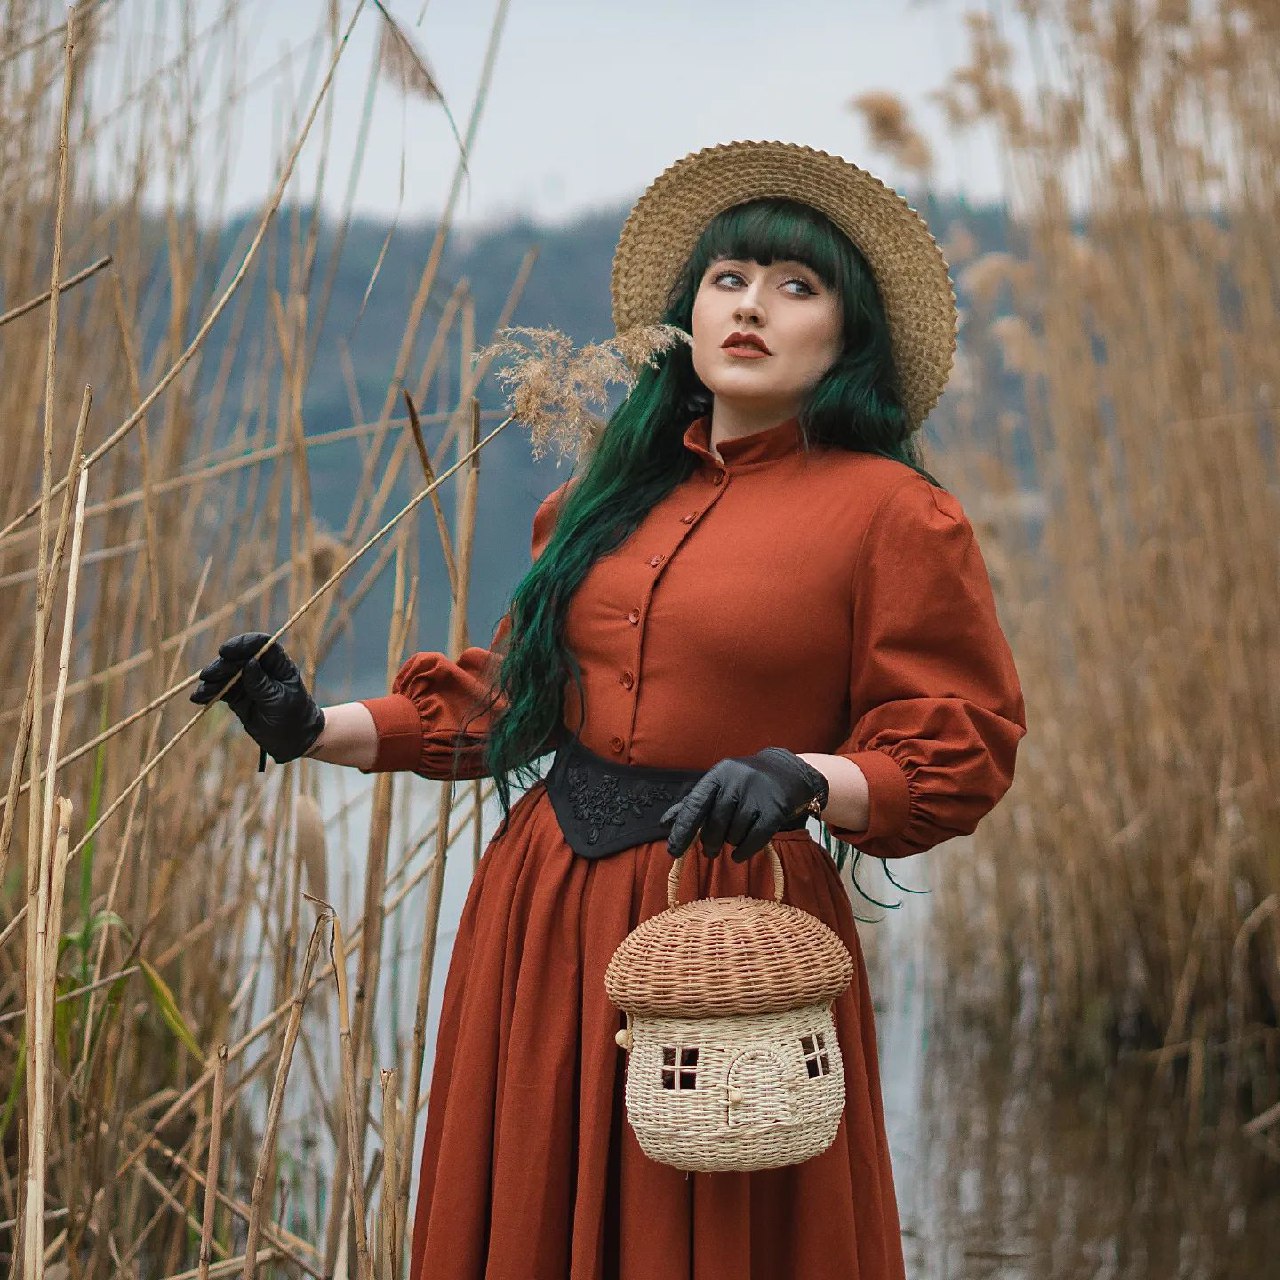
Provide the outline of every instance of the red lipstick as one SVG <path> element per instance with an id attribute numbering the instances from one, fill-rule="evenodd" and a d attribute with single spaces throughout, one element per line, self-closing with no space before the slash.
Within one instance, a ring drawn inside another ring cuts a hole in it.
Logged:
<path id="1" fill-rule="evenodd" d="M 763 340 L 758 335 L 733 332 L 722 344 L 722 348 L 734 355 L 750 358 L 758 358 L 772 354 Z"/>

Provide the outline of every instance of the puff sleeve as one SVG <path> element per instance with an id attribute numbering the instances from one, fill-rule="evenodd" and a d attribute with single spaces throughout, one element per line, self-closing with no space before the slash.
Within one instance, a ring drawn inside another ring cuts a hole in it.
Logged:
<path id="1" fill-rule="evenodd" d="M 953 836 L 970 833 L 1011 786 L 1017 745 L 1026 732 L 1024 700 L 1012 653 L 998 620 L 988 573 L 971 525 L 955 497 L 916 474 L 886 494 L 871 517 L 858 554 L 853 583 L 853 632 L 849 737 L 835 752 L 855 762 L 867 778 L 870 796 L 869 824 L 863 832 L 828 826 L 833 835 L 875 858 L 901 857 L 921 852 Z"/>
<path id="2" fill-rule="evenodd" d="M 410 771 L 431 779 L 472 779 L 484 775 L 483 749 L 491 721 L 505 708 L 500 699 L 493 711 L 464 723 L 475 703 L 486 694 L 501 649 L 510 634 L 510 616 L 502 616 L 489 647 L 469 646 L 455 660 L 438 651 L 413 654 L 399 670 L 387 696 L 361 700 L 372 714 L 378 738 L 377 753 L 369 772 Z M 570 481 L 566 481 L 541 503 L 532 522 L 532 557 L 536 560 L 551 537 L 561 499 Z"/>

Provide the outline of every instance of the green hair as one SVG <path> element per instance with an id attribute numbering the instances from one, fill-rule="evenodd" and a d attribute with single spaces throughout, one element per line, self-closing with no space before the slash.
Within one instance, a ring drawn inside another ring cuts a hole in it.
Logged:
<path id="1" fill-rule="evenodd" d="M 652 367 L 645 367 L 586 455 L 561 498 L 555 526 L 545 548 L 516 587 L 509 606 L 510 637 L 492 688 L 466 722 L 506 701 L 485 739 L 484 768 L 495 780 L 505 823 L 510 813 L 510 778 L 526 786 L 539 780 L 533 762 L 553 749 L 564 731 L 562 695 L 570 676 L 585 707 L 580 668 L 564 641 L 565 618 L 572 597 L 597 559 L 620 546 L 657 503 L 692 476 L 699 462 L 683 443 L 683 432 L 694 418 L 711 411 L 712 395 L 694 372 L 690 349 L 683 341 L 661 353 Z M 670 291 L 664 321 L 690 332 L 695 294 L 710 263 L 725 257 L 767 264 L 790 259 L 807 264 L 842 301 L 844 342 L 840 356 L 813 389 L 798 415 L 803 447 L 821 446 L 876 454 L 902 462 L 938 484 L 922 464 L 919 448 L 896 389 L 888 325 L 872 272 L 858 249 L 824 214 L 800 202 L 773 198 L 750 201 L 716 215 L 707 225 Z M 836 861 L 842 867 L 850 847 L 837 840 Z M 464 732 L 459 735 L 459 751 L 477 740 Z"/>

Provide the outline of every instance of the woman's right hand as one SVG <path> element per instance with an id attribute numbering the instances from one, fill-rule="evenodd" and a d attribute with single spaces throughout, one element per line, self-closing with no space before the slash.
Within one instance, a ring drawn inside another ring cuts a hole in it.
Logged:
<path id="1" fill-rule="evenodd" d="M 275 762 L 282 764 L 302 756 L 314 745 L 325 727 L 325 714 L 310 695 L 294 662 L 278 643 L 272 643 L 259 660 L 253 657 L 270 637 L 266 632 L 239 634 L 221 644 L 218 657 L 200 671 L 200 683 L 190 696 L 192 702 L 203 705 L 221 696 L 244 725 L 245 730 Z M 224 693 L 222 688 L 239 672 L 240 680 Z"/>

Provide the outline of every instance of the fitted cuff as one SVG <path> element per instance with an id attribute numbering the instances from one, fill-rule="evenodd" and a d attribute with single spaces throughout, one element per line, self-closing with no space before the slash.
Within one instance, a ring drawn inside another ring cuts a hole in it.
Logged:
<path id="1" fill-rule="evenodd" d="M 383 697 L 360 700 L 372 715 L 377 735 L 377 749 L 373 764 L 361 773 L 403 771 L 415 771 L 421 758 L 423 735 L 422 721 L 417 707 L 411 699 L 403 694 L 394 693 Z"/>
<path id="2" fill-rule="evenodd" d="M 873 749 L 843 755 L 861 769 L 868 783 L 869 799 L 869 815 L 867 829 L 857 832 L 827 824 L 833 836 L 850 843 L 900 835 L 906 826 L 910 815 L 910 795 L 906 774 L 894 759 L 884 751 Z"/>

